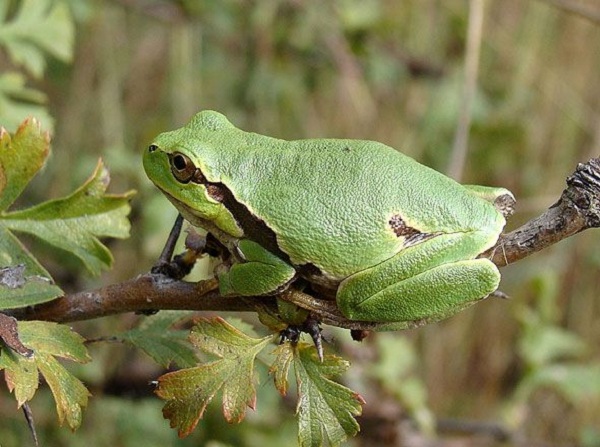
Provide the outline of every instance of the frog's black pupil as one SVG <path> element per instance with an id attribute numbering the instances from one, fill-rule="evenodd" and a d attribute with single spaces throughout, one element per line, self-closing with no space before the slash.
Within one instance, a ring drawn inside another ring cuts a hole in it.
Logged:
<path id="1" fill-rule="evenodd" d="M 148 152 L 153 152 L 158 149 L 158 146 L 154 145 L 150 145 L 148 149 L 150 151 Z"/>
<path id="2" fill-rule="evenodd" d="M 187 164 L 186 161 L 186 159 L 181 155 L 176 155 L 173 159 L 173 164 L 176 169 L 181 170 L 185 169 Z"/>

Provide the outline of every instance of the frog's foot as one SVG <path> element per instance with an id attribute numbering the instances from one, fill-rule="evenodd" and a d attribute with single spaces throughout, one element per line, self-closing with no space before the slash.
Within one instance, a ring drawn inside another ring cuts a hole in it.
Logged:
<path id="1" fill-rule="evenodd" d="M 293 344 L 297 344 L 300 338 L 302 332 L 309 334 L 313 341 L 319 358 L 322 363 L 324 354 L 320 324 L 315 318 L 309 316 L 301 325 L 290 325 L 285 329 L 280 332 L 280 344 L 281 344 L 289 340 Z"/>
<path id="2" fill-rule="evenodd" d="M 181 279 L 190 273 L 197 259 L 206 253 L 211 254 L 212 246 L 208 238 L 200 235 L 193 230 L 189 231 L 185 241 L 186 251 L 173 257 L 174 249 L 181 232 L 183 222 L 183 218 L 180 213 L 177 218 L 167 240 L 160 257 L 151 269 L 151 273 L 156 274 L 162 274 L 176 280 Z"/>

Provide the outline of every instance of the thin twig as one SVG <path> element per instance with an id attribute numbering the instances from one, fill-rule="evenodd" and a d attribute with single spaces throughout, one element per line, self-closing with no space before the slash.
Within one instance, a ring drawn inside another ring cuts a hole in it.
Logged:
<path id="1" fill-rule="evenodd" d="M 26 402 L 22 405 L 22 409 L 29 429 L 36 447 L 39 446 L 39 442 L 35 426 L 33 415 L 28 403 Z"/>

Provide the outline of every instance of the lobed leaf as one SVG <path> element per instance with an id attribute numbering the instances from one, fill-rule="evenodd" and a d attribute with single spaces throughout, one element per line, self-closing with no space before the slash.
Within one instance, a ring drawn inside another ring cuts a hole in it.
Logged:
<path id="1" fill-rule="evenodd" d="M 88 399 L 90 393 L 80 380 L 70 373 L 51 355 L 40 353 L 36 355 L 36 364 L 49 386 L 55 399 L 59 422 L 62 426 L 65 420 L 73 431 L 81 425 L 83 408 L 87 406 Z"/>
<path id="2" fill-rule="evenodd" d="M 182 311 L 161 311 L 160 313 L 144 318 L 138 327 L 118 335 L 117 338 L 130 344 L 142 350 L 160 365 L 166 368 L 173 362 L 180 367 L 191 367 L 197 363 L 197 357 L 188 339 L 189 332 L 185 330 L 176 330 L 171 327 L 183 319 L 189 317 L 190 312 Z"/>
<path id="3" fill-rule="evenodd" d="M 0 309 L 18 308 L 48 301 L 63 294 L 62 290 L 55 285 L 50 275 L 18 240 L 6 229 L 1 224 L 0 218 Z"/>
<path id="4" fill-rule="evenodd" d="M 269 336 L 259 339 L 249 337 L 217 316 L 211 319 L 200 319 L 190 333 L 190 341 L 202 351 L 218 356 L 217 360 L 196 367 L 165 374 L 158 379 L 157 395 L 167 401 L 163 409 L 163 416 L 170 420 L 171 427 L 177 428 L 180 438 L 189 435 L 202 417 L 207 406 L 217 392 L 222 391 L 222 408 L 226 420 L 231 423 L 237 423 L 244 419 L 246 407 L 255 408 L 256 394 L 254 383 L 254 363 L 256 355 L 273 339 Z"/>
<path id="5" fill-rule="evenodd" d="M 3 349 L 0 353 L 0 369 L 5 370 L 5 379 L 9 390 L 15 392 L 15 397 L 19 406 L 32 399 L 38 386 L 38 378 L 40 372 L 53 393 L 60 424 L 66 421 L 71 429 L 76 429 L 81 423 L 83 409 L 87 404 L 89 393 L 83 384 L 63 367 L 55 357 L 61 357 L 83 363 L 89 361 L 83 338 L 66 326 L 50 322 L 30 321 L 28 322 L 19 322 L 19 336 L 23 344 L 34 351 L 33 357 L 29 358 L 18 355 L 7 349 Z"/>
<path id="6" fill-rule="evenodd" d="M 19 231 L 31 234 L 59 248 L 70 252 L 80 259 L 91 272 L 96 274 L 112 264 L 112 253 L 100 242 L 99 237 L 127 237 L 129 232 L 128 214 L 130 210 L 128 201 L 133 192 L 120 195 L 106 195 L 109 179 L 108 172 L 100 161 L 92 176 L 76 191 L 68 197 L 46 202 L 28 209 L 10 212 L 6 211 L 18 197 L 33 177 L 42 167 L 49 154 L 49 139 L 47 133 L 42 132 L 36 120 L 32 119 L 24 122 L 12 137 L 4 129 L 0 129 L 0 309 L 23 307 L 48 301 L 62 294 L 61 289 L 56 286 L 48 273 L 10 231 Z"/>
<path id="7" fill-rule="evenodd" d="M 19 407 L 28 401 L 32 399 L 39 385 L 39 375 L 37 366 L 34 358 L 26 358 L 15 353 L 7 349 L 2 349 L 0 352 L 0 370 L 4 370 L 4 375 L 8 390 L 15 393 L 15 398 Z"/>
<path id="8" fill-rule="evenodd" d="M 42 132 L 39 123 L 34 119 L 29 119 L 22 123 L 12 137 L 4 128 L 0 128 L 0 211 L 6 210 L 22 192 L 27 185 L 44 164 L 49 154 L 49 136 L 47 132 Z"/>
<path id="9" fill-rule="evenodd" d="M 274 352 L 275 354 L 275 359 L 269 369 L 269 373 L 273 375 L 275 387 L 283 397 L 287 394 L 289 384 L 288 379 L 290 366 L 293 364 L 294 357 L 293 355 L 294 351 L 291 347 L 291 343 L 285 343 L 277 346 Z"/>
<path id="10" fill-rule="evenodd" d="M 292 357 L 298 389 L 297 411 L 299 428 L 298 437 L 300 446 L 321 446 L 326 442 L 333 447 L 339 445 L 349 437 L 354 436 L 360 429 L 355 417 L 361 414 L 364 400 L 360 395 L 338 383 L 329 379 L 342 373 L 350 366 L 348 362 L 337 356 L 329 355 L 325 356 L 322 363 L 318 358 L 313 346 L 305 343 L 300 343 L 295 347 L 289 343 L 287 348 L 289 352 L 281 355 Z M 288 362 L 284 360 L 283 365 Z"/>
<path id="11" fill-rule="evenodd" d="M 74 193 L 64 198 L 48 201 L 28 209 L 6 213 L 2 217 L 0 223 L 10 230 L 28 233 L 58 248 L 68 251 L 80 259 L 91 273 L 99 274 L 101 269 L 110 267 L 113 260 L 110 251 L 100 242 L 99 237 L 128 238 L 130 226 L 127 216 L 130 211 L 129 200 L 133 192 L 120 195 L 110 195 L 105 193 L 109 180 L 109 175 L 102 162 L 100 161 L 91 177 Z"/>
<path id="12" fill-rule="evenodd" d="M 82 336 L 75 332 L 68 326 L 52 322 L 36 321 L 21 321 L 19 324 L 19 332 L 20 338 L 23 344 L 33 349 L 37 352 L 41 352 L 60 357 L 81 363 L 85 363 L 91 360 L 84 344 L 85 340 Z"/>

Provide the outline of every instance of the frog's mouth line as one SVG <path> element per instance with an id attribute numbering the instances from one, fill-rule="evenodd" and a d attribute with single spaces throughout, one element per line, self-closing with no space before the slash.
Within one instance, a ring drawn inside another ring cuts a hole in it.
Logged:
<path id="1" fill-rule="evenodd" d="M 160 190 L 175 207 L 184 217 L 187 220 L 195 226 L 198 226 L 207 229 L 206 226 L 214 226 L 211 221 L 200 216 L 194 208 L 182 201 L 178 199 L 174 196 L 164 189 L 157 185 Z"/>

